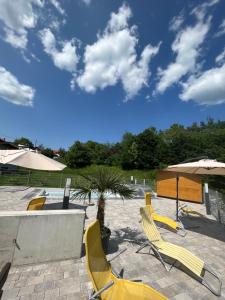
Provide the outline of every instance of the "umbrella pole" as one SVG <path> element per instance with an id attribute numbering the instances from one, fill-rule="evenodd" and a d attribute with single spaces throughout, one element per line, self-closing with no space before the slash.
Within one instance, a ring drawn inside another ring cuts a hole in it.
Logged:
<path id="1" fill-rule="evenodd" d="M 176 179 L 176 221 L 180 220 L 179 219 L 178 216 L 178 211 L 179 207 L 178 209 L 179 203 L 179 177 L 177 174 Z"/>

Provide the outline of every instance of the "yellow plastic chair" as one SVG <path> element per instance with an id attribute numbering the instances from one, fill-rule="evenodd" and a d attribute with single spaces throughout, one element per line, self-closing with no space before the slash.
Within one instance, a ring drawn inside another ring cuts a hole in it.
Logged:
<path id="1" fill-rule="evenodd" d="M 27 211 L 30 210 L 41 210 L 43 207 L 45 203 L 46 199 L 46 197 L 37 197 L 39 198 L 35 198 L 30 201 L 27 207 Z"/>
<path id="2" fill-rule="evenodd" d="M 154 210 L 151 203 L 151 193 L 145 193 L 145 199 L 146 205 L 148 208 L 148 210 L 152 217 L 154 221 L 164 224 L 181 235 L 181 236 L 185 236 L 186 234 L 186 233 L 183 226 L 177 222 L 168 217 L 162 216 L 157 214 Z"/>
<path id="3" fill-rule="evenodd" d="M 142 244 L 140 248 L 135 252 L 138 252 L 146 246 L 150 245 L 150 250 L 152 249 L 154 253 L 160 260 L 168 272 L 177 262 L 178 262 L 184 266 L 194 274 L 202 284 L 206 286 L 211 292 L 220 297 L 221 292 L 221 288 L 222 284 L 221 281 L 215 272 L 208 267 L 203 261 L 186 249 L 171 243 L 164 241 L 161 236 L 151 216 L 147 207 L 145 207 L 140 209 L 142 220 L 142 226 L 145 233 L 148 239 L 148 241 Z M 219 284 L 217 289 L 214 288 L 209 280 L 205 278 L 205 273 L 206 271 L 210 274 L 216 278 Z M 162 256 L 170 257 L 173 261 L 172 267 L 168 270 L 164 260 Z"/>
<path id="4" fill-rule="evenodd" d="M 164 300 L 169 299 L 149 286 L 141 283 L 133 282 L 119 278 L 114 275 L 110 264 L 107 260 L 102 247 L 100 235 L 100 228 L 99 221 L 96 220 L 88 227 L 85 233 L 85 242 L 86 256 L 87 270 L 93 285 L 94 289 L 94 294 L 90 295 L 89 299 L 114 300 Z"/>

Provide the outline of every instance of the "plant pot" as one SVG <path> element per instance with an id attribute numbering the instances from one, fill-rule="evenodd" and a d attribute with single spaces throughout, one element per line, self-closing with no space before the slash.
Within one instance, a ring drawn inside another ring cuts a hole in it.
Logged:
<path id="1" fill-rule="evenodd" d="M 103 232 L 101 232 L 101 236 L 103 251 L 104 249 L 105 254 L 107 254 L 109 246 L 109 241 L 111 234 L 111 230 L 109 228 L 105 227 L 104 228 Z"/>

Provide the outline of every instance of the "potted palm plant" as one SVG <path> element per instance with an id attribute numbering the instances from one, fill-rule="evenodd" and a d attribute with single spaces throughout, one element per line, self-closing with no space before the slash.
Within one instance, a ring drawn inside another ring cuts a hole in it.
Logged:
<path id="1" fill-rule="evenodd" d="M 78 191 L 73 195 L 77 198 L 81 198 L 85 199 L 90 196 L 90 190 L 97 194 L 98 199 L 97 206 L 98 206 L 97 213 L 97 219 L 99 220 L 102 240 L 103 244 L 103 248 L 106 250 L 111 233 L 110 229 L 105 226 L 105 202 L 109 193 L 119 196 L 124 199 L 124 198 L 129 199 L 135 196 L 135 190 L 131 188 L 125 183 L 123 178 L 121 174 L 113 172 L 110 169 L 101 167 L 94 173 L 90 175 L 81 175 L 80 180 L 78 180 L 76 184 Z"/>

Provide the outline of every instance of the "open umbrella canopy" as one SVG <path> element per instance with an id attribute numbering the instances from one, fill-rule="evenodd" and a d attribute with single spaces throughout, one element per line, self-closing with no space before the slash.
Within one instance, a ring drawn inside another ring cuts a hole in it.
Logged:
<path id="1" fill-rule="evenodd" d="M 165 170 L 165 171 L 169 171 L 183 173 L 187 173 L 203 175 L 224 175 L 225 177 L 225 163 L 219 162 L 215 160 L 206 159 L 202 159 L 194 162 L 183 163 L 175 165 L 168 166 Z"/>
<path id="2" fill-rule="evenodd" d="M 21 149 L 19 150 L 0 150 L 0 163 L 3 164 L 9 164 L 16 165 L 22 167 L 31 169 L 44 170 L 55 171 L 59 171 L 63 170 L 66 166 L 66 165 L 45 156 L 33 150 L 29 150 Z"/>

